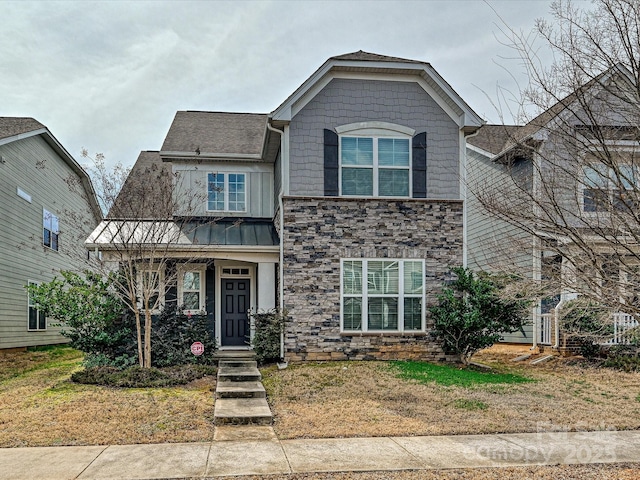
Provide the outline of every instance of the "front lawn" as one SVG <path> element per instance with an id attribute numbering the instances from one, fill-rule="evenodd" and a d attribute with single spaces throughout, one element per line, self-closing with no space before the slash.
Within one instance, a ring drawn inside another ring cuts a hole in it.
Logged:
<path id="1" fill-rule="evenodd" d="M 279 438 L 309 438 L 515 432 L 534 432 L 538 430 L 587 429 L 640 429 L 640 373 L 627 373 L 605 368 L 599 369 L 561 358 L 538 366 L 510 361 L 515 355 L 490 352 L 479 353 L 476 360 L 494 366 L 494 371 L 462 370 L 456 366 L 423 364 L 418 362 L 340 362 L 294 365 L 285 370 L 270 367 L 262 370 L 265 385 L 275 418 L 274 427 Z M 0 355 L 0 447 L 185 442 L 207 442 L 213 439 L 213 411 L 215 379 L 212 375 L 178 387 L 154 388 L 115 388 L 76 384 L 70 381 L 70 374 L 81 369 L 82 355 L 68 346 Z"/>
<path id="2" fill-rule="evenodd" d="M 419 362 L 339 362 L 316 364 L 293 365 L 284 371 L 271 368 L 263 370 L 264 382 L 275 418 L 275 427 L 278 438 L 431 435 L 518 432 L 535 432 L 540 430 L 640 429 L 640 374 L 622 372 L 605 368 L 599 369 L 561 359 L 537 366 L 511 362 L 515 354 L 500 354 L 490 351 L 479 354 L 473 359 L 493 365 L 494 371 L 466 370 L 456 366 L 423 364 Z"/>
<path id="3" fill-rule="evenodd" d="M 73 372 L 81 369 L 82 353 L 65 346 L 0 355 L 0 447 L 67 445 L 85 445 L 208 441 L 213 438 L 213 391 L 215 387 L 215 376 L 209 376 L 183 386 L 167 388 L 112 388 L 72 383 L 69 378 Z"/>

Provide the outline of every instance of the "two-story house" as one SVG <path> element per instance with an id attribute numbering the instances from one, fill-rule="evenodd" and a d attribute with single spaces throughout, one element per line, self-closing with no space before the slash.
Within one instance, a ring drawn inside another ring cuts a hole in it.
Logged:
<path id="1" fill-rule="evenodd" d="M 612 312 L 603 341 L 618 342 L 621 330 L 637 324 L 627 313 L 638 313 L 640 256 L 637 208 L 640 198 L 638 160 L 640 140 L 637 82 L 625 67 L 616 65 L 585 83 L 523 126 L 486 125 L 474 136 L 468 138 L 468 263 L 471 268 L 512 274 L 521 280 L 524 294 L 540 298 L 531 313 L 531 325 L 522 331 L 505 336 L 505 341 L 568 348 L 570 339 L 558 321 L 561 307 L 578 296 L 584 296 Z"/>
<path id="2" fill-rule="evenodd" d="M 25 285 L 49 281 L 62 269 L 83 269 L 87 253 L 83 246 L 84 239 L 99 222 L 102 216 L 88 175 L 45 126 L 31 118 L 0 117 L 0 246 L 0 350 L 67 342 L 59 333 L 59 328 L 50 325 L 47 318 L 31 304 Z"/>
<path id="3" fill-rule="evenodd" d="M 145 179 L 146 172 L 170 169 L 177 212 L 171 220 L 179 233 L 170 247 L 176 260 L 176 282 L 165 287 L 165 296 L 209 315 L 212 333 L 222 348 L 247 345 L 250 335 L 246 310 L 280 307 L 288 313 L 282 344 L 282 356 L 289 361 L 386 358 L 442 358 L 442 352 L 429 336 L 428 306 L 433 303 L 452 267 L 465 264 L 465 138 L 484 123 L 428 63 L 361 52 L 331 57 L 271 114 L 177 112 L 160 152 L 142 152 L 131 174 Z M 114 227 L 131 217 L 159 218 L 151 212 L 113 214 L 88 238 L 87 245 L 107 252 L 114 248 Z M 130 196 L 137 188 L 126 188 L 121 195 Z"/>

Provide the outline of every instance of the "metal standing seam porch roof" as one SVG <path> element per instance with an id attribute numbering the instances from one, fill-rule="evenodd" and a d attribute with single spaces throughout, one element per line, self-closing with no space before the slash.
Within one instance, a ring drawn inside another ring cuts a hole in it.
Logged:
<path id="1" fill-rule="evenodd" d="M 234 245 L 243 246 L 279 246 L 279 239 L 272 221 L 264 221 L 237 219 L 223 219 L 223 220 L 188 222 L 182 226 L 182 231 L 186 237 L 190 240 L 193 245 L 221 245 L 230 246 Z"/>
<path id="2" fill-rule="evenodd" d="M 112 220 L 103 221 L 88 238 L 84 245 L 90 248 L 96 247 L 106 249 L 110 246 L 122 245 L 128 243 L 142 245 L 149 244 L 168 244 L 177 248 L 212 247 L 218 246 L 233 247 L 279 247 L 279 239 L 274 226 L 270 220 L 264 220 L 233 218 L 209 218 L 182 223 L 175 221 L 164 222 L 160 221 Z"/>

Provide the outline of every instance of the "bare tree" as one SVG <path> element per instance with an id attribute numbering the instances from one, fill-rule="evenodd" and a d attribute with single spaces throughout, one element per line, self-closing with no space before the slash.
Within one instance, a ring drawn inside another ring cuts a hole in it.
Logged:
<path id="1" fill-rule="evenodd" d="M 529 78 L 529 85 L 523 89 L 519 113 L 535 111 L 535 115 L 519 127 L 488 127 L 493 143 L 501 145 L 483 168 L 491 174 L 471 175 L 469 189 L 489 217 L 493 218 L 502 235 L 495 235 L 496 242 L 512 254 L 500 268 L 522 273 L 524 268 L 513 259 L 519 254 L 533 256 L 526 278 L 532 296 L 547 297 L 564 292 L 577 294 L 607 307 L 608 313 L 622 311 L 640 317 L 640 3 L 636 0 L 596 0 L 591 4 L 556 1 L 551 6 L 552 22 L 537 20 L 533 35 L 504 28 L 504 32 Z M 553 58 L 548 65 L 544 58 Z"/>
<path id="2" fill-rule="evenodd" d="M 152 356 L 151 337 L 153 318 L 163 306 L 164 293 L 169 286 L 175 286 L 178 276 L 176 261 L 187 262 L 194 260 L 195 230 L 203 224 L 194 218 L 193 212 L 204 204 L 206 197 L 206 187 L 191 189 L 181 184 L 183 178 L 172 172 L 171 163 L 162 163 L 157 152 L 142 152 L 135 166 L 130 172 L 118 165 L 112 172 L 105 168 L 103 156 L 96 156 L 95 168 L 91 169 L 103 207 L 108 209 L 107 217 L 87 241 L 88 246 L 100 251 L 102 256 L 101 267 L 105 273 L 109 273 L 120 298 L 135 316 L 139 363 L 141 367 L 150 367 Z M 185 307 L 198 310 L 198 306 L 192 305 Z"/>

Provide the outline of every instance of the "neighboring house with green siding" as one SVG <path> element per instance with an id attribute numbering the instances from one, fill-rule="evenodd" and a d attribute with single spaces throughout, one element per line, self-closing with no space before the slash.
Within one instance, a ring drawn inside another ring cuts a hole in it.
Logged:
<path id="1" fill-rule="evenodd" d="M 0 117 L 0 349 L 6 349 L 60 343 L 67 341 L 48 320 L 31 306 L 25 284 L 49 281 L 62 269 L 82 269 L 86 264 L 87 254 L 82 242 L 100 220 L 101 213 L 88 175 L 45 126 L 32 118 Z"/>

